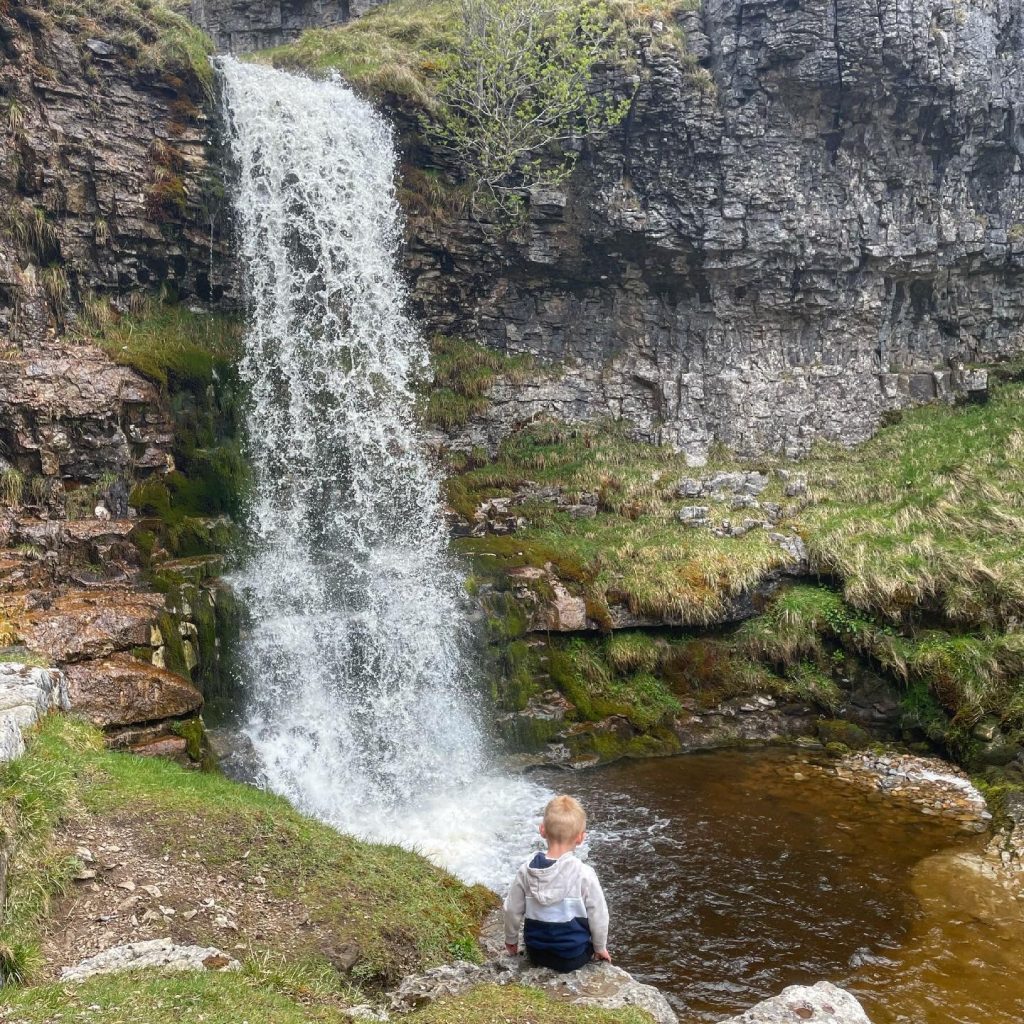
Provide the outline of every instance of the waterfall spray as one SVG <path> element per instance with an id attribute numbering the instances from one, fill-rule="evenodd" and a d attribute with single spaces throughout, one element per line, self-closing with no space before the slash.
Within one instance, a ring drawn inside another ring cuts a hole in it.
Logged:
<path id="1" fill-rule="evenodd" d="M 229 139 L 238 174 L 234 203 L 240 253 L 246 273 L 250 320 L 240 373 L 249 393 L 247 436 L 255 486 L 249 515 L 250 553 L 237 581 L 253 623 L 242 653 L 248 696 L 248 729 L 267 785 L 340 829 L 370 837 L 415 844 L 469 878 L 494 882 L 503 865 L 502 842 L 519 841 L 538 800 L 538 787 L 487 773 L 484 740 L 466 667 L 459 577 L 448 556 L 437 477 L 419 442 L 411 382 L 427 365 L 426 345 L 405 311 L 406 293 L 394 261 L 402 227 L 394 187 L 396 157 L 390 129 L 374 109 L 339 82 L 318 82 L 223 57 L 220 62 Z"/>

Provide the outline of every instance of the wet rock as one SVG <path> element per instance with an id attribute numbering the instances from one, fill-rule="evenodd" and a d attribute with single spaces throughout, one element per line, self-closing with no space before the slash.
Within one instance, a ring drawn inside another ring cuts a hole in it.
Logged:
<path id="1" fill-rule="evenodd" d="M 80 982 L 95 976 L 134 970 L 150 969 L 165 973 L 185 971 L 238 971 L 242 965 L 236 960 L 218 948 L 175 944 L 170 937 L 125 944 L 111 948 L 61 971 L 60 980 L 66 982 Z"/>
<path id="2" fill-rule="evenodd" d="M 151 625 L 165 606 L 163 595 L 116 589 L 98 590 L 72 591 L 59 596 L 46 608 L 32 613 L 21 629 L 24 640 L 30 648 L 60 664 L 102 657 L 137 646 L 149 645 Z"/>
<path id="3" fill-rule="evenodd" d="M 573 595 L 559 582 L 553 579 L 551 585 L 553 596 L 546 606 L 544 628 L 553 630 L 570 632 L 584 630 L 589 626 L 585 600 L 581 597 Z"/>
<path id="4" fill-rule="evenodd" d="M 951 764 L 938 759 L 906 754 L 862 752 L 847 756 L 826 770 L 840 778 L 856 784 L 869 786 L 892 798 L 912 803 L 924 812 L 954 819 L 967 831 L 980 832 L 986 830 L 992 820 L 984 798 L 965 773 Z"/>
<path id="5" fill-rule="evenodd" d="M 505 956 L 480 965 L 462 962 L 446 965 L 405 979 L 392 995 L 391 1006 L 394 1011 L 407 1011 L 429 1004 L 443 997 L 457 995 L 483 984 L 501 985 L 515 984 L 538 988 L 554 999 L 574 1005 L 612 1009 L 636 1007 L 647 1012 L 659 1024 L 677 1024 L 678 1018 L 663 995 L 655 988 L 638 982 L 624 970 L 606 963 L 594 963 L 568 975 L 530 966 L 524 957 Z"/>
<path id="6" fill-rule="evenodd" d="M 129 748 L 132 753 L 139 756 L 158 757 L 183 763 L 189 763 L 188 746 L 187 741 L 184 737 L 176 736 L 161 736 L 132 744 Z"/>
<path id="7" fill-rule="evenodd" d="M 107 729 L 115 727 L 182 717 L 195 713 L 202 705 L 202 696 L 193 684 L 179 675 L 125 654 L 116 654 L 103 660 L 76 663 L 67 667 L 70 709 L 88 718 L 94 725 Z"/>
<path id="8" fill-rule="evenodd" d="M 792 986 L 787 988 L 778 996 L 760 1003 L 741 1014 L 727 1020 L 722 1024 L 801 1024 L 807 1022 L 822 1024 L 871 1024 L 863 1008 L 854 996 L 830 983 L 822 981 L 812 986 Z"/>

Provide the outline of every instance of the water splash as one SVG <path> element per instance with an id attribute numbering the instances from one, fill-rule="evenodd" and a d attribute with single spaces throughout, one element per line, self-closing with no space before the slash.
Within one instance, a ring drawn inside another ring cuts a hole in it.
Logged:
<path id="1" fill-rule="evenodd" d="M 396 156 L 390 129 L 374 109 L 339 82 L 317 82 L 224 57 L 220 61 L 228 134 L 239 177 L 233 200 L 252 316 L 240 372 L 251 395 L 247 431 L 255 488 L 249 520 L 251 552 L 238 580 L 253 622 L 243 654 L 250 700 L 248 728 L 268 786 L 345 831 L 416 846 L 466 877 L 496 884 L 518 855 L 543 793 L 537 786 L 487 773 L 485 744 L 462 651 L 465 618 L 459 577 L 448 560 L 437 478 L 419 442 L 410 383 L 428 362 L 424 341 L 405 312 L 406 292 L 394 262 L 402 225 L 393 188 Z"/>

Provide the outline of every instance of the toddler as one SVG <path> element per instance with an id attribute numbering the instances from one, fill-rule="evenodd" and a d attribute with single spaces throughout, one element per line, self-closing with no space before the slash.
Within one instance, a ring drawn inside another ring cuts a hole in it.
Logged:
<path id="1" fill-rule="evenodd" d="M 531 963 L 561 972 L 575 971 L 594 958 L 612 962 L 607 949 L 608 911 L 604 895 L 594 870 L 575 857 L 575 850 L 585 839 L 586 817 L 582 806 L 572 797 L 560 794 L 547 803 L 540 832 L 547 843 L 547 852 L 537 854 L 519 869 L 504 904 L 505 941 L 508 954 L 517 955 L 520 927 L 524 927 L 524 943 Z"/>

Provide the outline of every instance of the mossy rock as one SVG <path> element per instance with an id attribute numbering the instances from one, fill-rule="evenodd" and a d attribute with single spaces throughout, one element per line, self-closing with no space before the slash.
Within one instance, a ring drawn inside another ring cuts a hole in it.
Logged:
<path id="1" fill-rule="evenodd" d="M 603 763 L 609 763 L 626 758 L 643 758 L 679 754 L 682 749 L 680 739 L 669 729 L 658 729 L 642 733 L 636 732 L 624 718 L 615 717 L 589 727 L 578 727 L 566 734 L 565 741 L 575 760 L 592 757 Z"/>
<path id="2" fill-rule="evenodd" d="M 852 750 L 863 750 L 871 745 L 872 739 L 868 732 L 856 724 L 842 720 L 822 720 L 817 723 L 817 736 L 827 749 L 830 744 L 837 743 L 843 745 Z"/>

